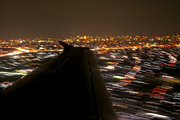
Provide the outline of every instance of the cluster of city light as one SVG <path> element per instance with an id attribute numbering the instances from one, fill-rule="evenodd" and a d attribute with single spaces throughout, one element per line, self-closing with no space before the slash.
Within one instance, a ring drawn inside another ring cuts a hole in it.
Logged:
<path id="1" fill-rule="evenodd" d="M 139 87 L 144 87 L 145 85 L 149 85 L 151 84 L 143 79 L 146 77 L 151 77 L 159 74 L 159 78 L 168 82 L 172 82 L 179 83 L 180 81 L 172 76 L 167 74 L 160 74 L 160 70 L 164 69 L 164 65 L 173 68 L 177 67 L 178 60 L 176 55 L 174 51 L 168 53 L 163 50 L 159 50 L 157 53 L 160 62 L 159 63 L 155 61 L 151 62 L 148 61 L 144 62 L 143 56 L 138 55 L 137 50 L 141 53 L 145 55 L 150 58 L 155 58 L 155 54 L 151 52 L 151 50 L 164 48 L 168 49 L 173 48 L 180 48 L 180 35 L 176 35 L 178 36 L 159 38 L 159 37 L 151 39 L 145 36 L 144 37 L 138 36 L 134 38 L 130 36 L 108 37 L 102 37 L 84 36 L 82 37 L 78 36 L 65 39 L 61 39 L 61 41 L 71 44 L 76 47 L 88 47 L 94 52 L 99 55 L 98 59 L 106 61 L 106 66 L 100 66 L 100 70 L 107 73 L 113 72 L 118 69 L 122 70 L 118 72 L 125 71 L 129 71 L 122 74 L 116 73 L 105 77 L 110 77 L 117 83 L 109 82 L 107 86 L 108 91 L 118 90 L 125 94 L 129 97 L 134 96 L 133 98 L 137 98 L 144 95 L 148 95 L 151 101 L 146 101 L 144 106 L 153 107 L 151 108 L 160 109 L 155 105 L 159 106 L 163 104 L 170 104 L 177 107 L 180 107 L 180 105 L 175 102 L 164 100 L 168 92 L 166 91 L 172 90 L 172 86 L 155 86 L 151 92 L 143 92 L 140 90 L 136 90 L 130 89 L 130 85 L 136 85 Z M 46 40 L 37 39 L 35 40 L 19 40 L 19 42 L 25 46 L 24 42 L 28 43 L 29 48 L 24 47 L 20 46 L 15 48 L 19 51 L 10 52 L 12 53 L 2 54 L 3 55 L 15 55 L 17 54 L 33 52 L 32 49 L 38 51 L 42 51 L 37 54 L 42 55 L 47 53 L 43 52 L 47 50 L 46 48 L 50 42 L 52 45 L 49 46 L 58 46 L 58 42 L 54 38 L 54 40 L 50 39 Z M 146 108 L 139 109 L 143 107 L 129 104 L 113 103 L 113 107 L 121 107 L 121 109 L 127 109 L 127 108 L 131 109 L 131 107 L 138 108 L 139 110 L 144 112 L 144 116 L 150 116 L 150 118 L 156 118 L 156 117 L 160 118 L 169 119 L 169 117 L 165 116 L 158 111 Z M 14 72 L 1 72 L 1 74 L 5 76 L 16 75 L 26 75 L 34 69 L 24 69 L 22 70 L 18 70 Z M 132 103 L 135 102 L 140 103 L 138 100 L 126 98 L 116 98 L 116 100 L 122 99 L 123 101 Z M 180 100 L 180 94 L 178 93 L 172 95 L 174 100 Z M 114 50 L 122 50 L 125 52 L 118 56 Z M 120 63 L 124 64 L 124 61 L 127 61 L 128 59 L 131 63 L 131 65 L 121 65 Z M 133 55 L 130 56 L 126 54 L 127 50 L 131 50 Z M 148 48 L 150 52 L 147 53 L 141 49 Z M 49 54 L 43 58 L 53 57 L 54 55 Z M 167 60 L 161 57 L 165 56 L 160 54 L 164 54 L 167 56 Z M 34 59 L 30 59 L 34 61 L 39 61 L 40 59 L 32 58 Z M 29 63 L 29 65 L 38 65 L 35 63 Z M 160 102 L 155 102 L 151 99 L 155 99 Z M 103 54 L 108 54 L 108 56 L 103 56 Z M 132 115 L 133 118 L 137 115 Z M 158 73 L 154 72 L 155 69 Z M 4 67 L 1 69 L 7 69 Z M 129 59 L 135 60 L 133 61 Z"/>

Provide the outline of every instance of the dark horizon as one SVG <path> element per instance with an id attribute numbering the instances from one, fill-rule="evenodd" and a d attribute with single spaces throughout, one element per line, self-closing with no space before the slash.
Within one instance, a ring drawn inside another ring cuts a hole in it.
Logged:
<path id="1" fill-rule="evenodd" d="M 179 34 L 180 23 L 179 25 L 180 17 L 180 0 L 174 0 L 171 1 L 167 0 L 150 0 L 146 1 L 142 0 L 110 0 L 106 1 L 98 0 L 90 0 L 92 1 L 84 0 L 49 0 L 43 1 L 33 0 L 29 1 L 19 0 L 14 1 L 6 0 L 0 0 L 0 27 L 1 25 L 0 34 L 0 39 L 32 38 L 50 38 L 48 37 L 57 38 L 67 38 L 71 36 L 82 36 L 86 35 L 97 36 L 116 36 L 127 35 L 134 36 L 136 35 L 153 37 L 156 33 L 156 36 L 174 35 Z"/>

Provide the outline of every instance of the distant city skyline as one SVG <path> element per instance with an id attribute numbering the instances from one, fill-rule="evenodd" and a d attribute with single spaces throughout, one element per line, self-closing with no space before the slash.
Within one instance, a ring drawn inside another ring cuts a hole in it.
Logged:
<path id="1" fill-rule="evenodd" d="M 115 0 L 90 0 L 50 0 L 42 1 L 32 0 L 28 1 L 20 0 L 13 1 L 5 0 L 0 0 L 0 39 L 33 38 L 39 37 L 44 38 L 67 38 L 71 36 L 82 36 L 86 35 L 99 36 L 116 36 L 127 35 L 134 36 L 136 35 L 153 37 L 155 34 L 160 36 L 180 34 L 180 23 L 179 25 L 180 17 L 180 0 Z"/>
<path id="2" fill-rule="evenodd" d="M 123 37 L 130 37 L 134 38 L 138 36 L 141 38 L 141 37 L 144 38 L 144 37 L 150 39 L 157 39 L 162 38 L 166 37 L 164 38 L 168 37 L 168 38 L 180 36 L 180 34 L 176 34 L 168 35 L 161 36 L 158 34 L 154 34 L 154 36 L 142 35 L 137 35 L 139 34 L 132 36 L 134 35 L 130 35 L 129 34 L 125 35 L 121 35 L 111 36 L 113 35 L 106 36 L 108 35 L 101 36 L 95 35 L 97 36 L 89 35 L 80 35 L 82 36 L 78 35 L 66 37 L 61 36 L 61 38 L 47 37 L 48 38 L 36 37 L 32 38 L 32 37 L 27 38 L 29 37 L 21 38 L 20 37 L 9 39 L 1 39 L 0 37 L 1 42 L 3 40 L 11 41 L 9 40 L 36 40 L 34 39 L 43 40 L 50 40 L 48 39 L 52 40 L 50 39 L 54 40 L 58 40 L 71 39 L 71 38 L 76 39 L 74 38 L 86 39 L 99 37 L 100 39 L 105 38 L 111 38 L 111 37 L 115 38 L 118 37 L 116 38 Z M 85 37 L 87 38 L 84 38 Z"/>

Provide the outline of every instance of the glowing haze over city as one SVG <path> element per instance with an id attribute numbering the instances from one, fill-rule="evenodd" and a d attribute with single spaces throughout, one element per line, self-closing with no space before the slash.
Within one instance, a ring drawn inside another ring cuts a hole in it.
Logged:
<path id="1" fill-rule="evenodd" d="M 23 39 L 29 38 L 33 39 L 38 37 L 43 39 L 51 37 L 59 39 L 64 38 L 68 38 L 71 36 L 82 36 L 86 35 L 99 36 L 111 36 L 126 35 L 137 36 L 135 35 L 154 37 L 155 34 L 162 36 L 171 36 L 179 33 L 180 23 L 179 25 L 180 15 L 180 0 L 145 0 L 105 0 L 107 1 L 99 0 L 58 0 L 48 0 L 44 1 L 36 0 L 24 1 L 20 0 L 12 1 L 4 0 L 0 0 L 0 27 L 1 25 L 0 34 L 0 39 L 7 39 L 5 40 L 22 38 Z"/>

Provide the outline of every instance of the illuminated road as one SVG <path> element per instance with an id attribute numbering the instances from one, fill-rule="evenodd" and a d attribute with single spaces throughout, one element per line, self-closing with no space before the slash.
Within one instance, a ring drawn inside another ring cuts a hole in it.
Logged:
<path id="1" fill-rule="evenodd" d="M 11 48 L 18 49 L 13 51 L 14 52 L 8 52 L 4 53 L 2 52 L 4 51 L 0 51 L 0 53 L 2 53 L 4 54 L 0 54 L 0 57 L 2 57 L 16 55 L 24 53 L 30 53 L 44 51 L 58 51 L 62 52 L 63 50 L 64 49 L 52 50 L 38 50 L 32 49 L 27 47 L 26 49 L 21 47 L 9 47 Z M 7 49 L 9 48 L 5 47 L 0 47 L 0 49 L 6 48 Z"/>

